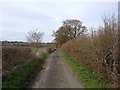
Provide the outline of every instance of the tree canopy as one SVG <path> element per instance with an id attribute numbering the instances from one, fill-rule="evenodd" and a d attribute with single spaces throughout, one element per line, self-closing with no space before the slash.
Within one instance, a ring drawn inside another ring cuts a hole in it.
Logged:
<path id="1" fill-rule="evenodd" d="M 69 40 L 74 39 L 78 37 L 86 31 L 86 27 L 81 24 L 83 23 L 79 20 L 75 19 L 68 19 L 64 21 L 63 20 L 63 24 L 60 28 L 59 27 L 57 31 L 53 33 L 54 37 L 55 37 L 55 41 L 59 44 L 61 45 Z"/>

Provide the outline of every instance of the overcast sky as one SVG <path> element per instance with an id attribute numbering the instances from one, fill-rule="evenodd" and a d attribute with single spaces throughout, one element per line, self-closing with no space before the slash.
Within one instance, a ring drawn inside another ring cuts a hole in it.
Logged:
<path id="1" fill-rule="evenodd" d="M 2 35 L 2 39 L 0 40 L 4 40 L 17 41 L 15 40 L 22 41 L 26 41 L 26 39 L 25 35 L 26 35 L 28 31 L 32 30 L 39 29 L 39 31 L 44 32 L 43 42 L 50 42 L 55 38 L 51 36 L 53 31 L 57 30 L 62 24 L 62 21 L 68 19 L 77 19 L 83 22 L 83 24 L 87 26 L 88 27 L 97 27 L 102 24 L 102 16 L 106 15 L 105 14 L 108 16 L 113 14 L 114 12 L 116 17 L 117 17 L 118 11 L 118 5 L 117 0 L 111 0 L 107 2 L 100 2 L 101 0 L 98 0 L 99 2 L 88 2 L 85 0 L 86 2 L 80 2 L 77 0 L 72 1 L 64 0 L 60 2 L 58 2 L 52 1 L 52 2 L 45 0 L 44 2 L 40 2 L 35 0 L 31 0 L 33 1 L 31 2 L 20 0 L 17 1 L 13 0 L 10 1 L 12 2 L 5 0 L 0 4 L 0 21 L 1 19 L 0 25 L 2 32 L 0 32 L 0 35 Z M 113 1 L 115 2 L 112 2 Z"/>

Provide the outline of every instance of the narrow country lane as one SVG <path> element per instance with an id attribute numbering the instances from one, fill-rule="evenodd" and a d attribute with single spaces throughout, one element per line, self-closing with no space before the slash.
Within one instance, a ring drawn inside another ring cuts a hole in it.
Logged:
<path id="1" fill-rule="evenodd" d="M 32 86 L 29 88 L 83 88 L 82 86 L 77 79 L 75 75 L 72 71 L 71 69 L 66 62 L 63 57 L 61 52 L 59 51 L 61 50 L 56 50 L 55 52 L 50 55 L 46 61 L 44 67 L 43 65 L 43 70 L 40 72 L 38 74 L 34 81 L 30 82 L 33 83 L 29 86 Z"/>

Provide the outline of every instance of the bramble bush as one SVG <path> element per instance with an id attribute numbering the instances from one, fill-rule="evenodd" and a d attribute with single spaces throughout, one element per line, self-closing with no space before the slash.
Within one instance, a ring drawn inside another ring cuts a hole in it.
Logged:
<path id="1" fill-rule="evenodd" d="M 112 84 L 112 87 L 120 87 L 120 68 L 120 62 L 118 58 L 118 29 L 117 20 L 113 17 L 111 18 L 104 18 L 103 21 L 104 25 L 103 26 L 98 28 L 99 29 L 94 29 L 92 28 L 90 33 L 89 33 L 82 35 L 75 39 L 73 39 L 62 45 L 62 49 L 68 54 L 78 63 L 90 69 L 94 72 L 100 75 L 101 76 L 100 78 L 106 79 L 108 82 Z"/>

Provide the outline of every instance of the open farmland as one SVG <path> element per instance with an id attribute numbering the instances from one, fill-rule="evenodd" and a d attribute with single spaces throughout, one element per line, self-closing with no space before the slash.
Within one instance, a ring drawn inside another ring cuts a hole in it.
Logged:
<path id="1" fill-rule="evenodd" d="M 95 2 L 90 0 L 85 0 L 85 2 L 81 2 L 81 0 L 65 0 L 55 1 L 49 2 L 52 0 L 43 2 L 37 0 L 27 1 L 19 0 L 21 1 L 13 0 L 3 0 L 2 6 L 0 2 L 0 9 L 2 12 L 2 27 L 2 39 L 0 40 L 0 44 L 2 43 L 0 50 L 2 62 L 0 62 L 2 64 L 0 69 L 2 78 L 0 83 L 3 90 L 5 89 L 9 90 L 14 88 L 19 90 L 29 89 L 54 88 L 58 89 L 59 88 L 66 88 L 70 89 L 77 88 L 85 90 L 94 88 L 97 89 L 101 89 L 120 88 L 120 3 L 116 0 L 110 0 L 114 2 L 103 2 L 99 0 Z"/>
<path id="2" fill-rule="evenodd" d="M 40 66 L 42 69 L 43 62 L 44 64 L 44 59 L 45 59 L 47 54 L 49 54 L 47 50 L 48 47 L 49 49 L 49 45 L 45 46 L 45 45 L 41 47 L 41 46 L 36 48 L 36 47 L 31 45 L 27 46 L 15 45 L 13 44 L 12 46 L 9 42 L 9 44 L 7 44 L 3 46 L 2 47 L 2 73 L 3 87 L 5 88 L 9 87 L 10 84 L 10 86 L 12 85 L 8 82 L 7 82 L 9 78 L 12 82 L 13 81 L 15 80 L 14 84 L 15 83 L 23 82 L 20 85 L 19 83 L 20 86 L 25 87 L 23 83 L 27 84 L 27 82 L 21 81 L 20 78 L 24 78 L 22 79 L 25 80 L 25 81 L 29 79 L 29 77 L 36 75 L 32 72 L 36 72 L 37 68 L 39 70 Z M 21 76 L 20 73 L 25 73 L 25 76 Z M 16 78 L 18 77 L 18 79 L 16 80 L 14 79 Z M 26 70 L 28 71 L 23 71 L 23 69 Z M 15 78 L 14 76 L 14 74 L 16 74 Z M 16 87 L 18 87 L 17 85 Z M 31 68 L 33 69 L 30 69 Z M 14 85 L 13 86 L 14 88 Z"/>
<path id="3" fill-rule="evenodd" d="M 3 71 L 3 76 L 7 74 L 5 73 L 7 73 L 12 70 L 25 63 L 26 63 L 35 58 L 35 51 L 34 53 L 30 47 L 26 47 L 12 46 L 3 46 L 2 49 L 2 57 Z"/>

